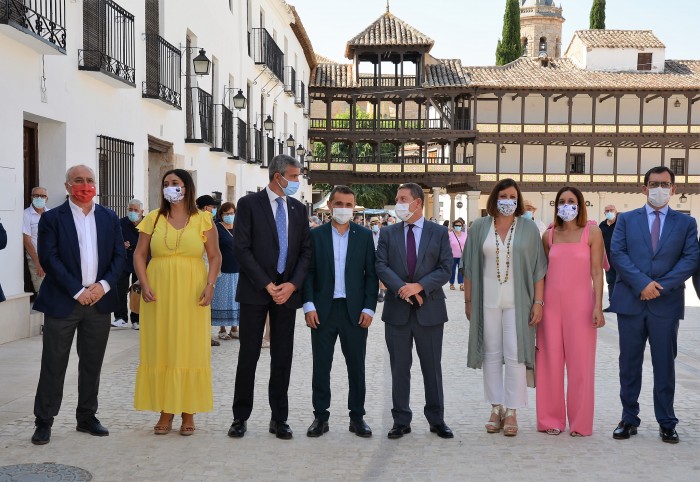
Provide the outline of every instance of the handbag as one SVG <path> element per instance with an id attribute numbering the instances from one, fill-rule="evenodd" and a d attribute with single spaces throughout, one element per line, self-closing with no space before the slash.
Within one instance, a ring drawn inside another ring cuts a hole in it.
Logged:
<path id="1" fill-rule="evenodd" d="M 141 287 L 138 281 L 131 285 L 129 292 L 129 308 L 131 312 L 135 314 L 139 314 L 141 295 Z"/>

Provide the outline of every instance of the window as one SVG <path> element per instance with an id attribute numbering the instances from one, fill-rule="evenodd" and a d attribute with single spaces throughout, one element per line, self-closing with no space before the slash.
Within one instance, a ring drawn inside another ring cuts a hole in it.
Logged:
<path id="1" fill-rule="evenodd" d="M 126 216 L 128 204 L 133 197 L 133 177 L 134 143 L 127 141 L 98 135 L 99 147 L 98 172 L 100 204 L 115 211 L 119 217 Z"/>
<path id="2" fill-rule="evenodd" d="M 652 53 L 639 53 L 637 63 L 637 71 L 650 71 L 652 67 Z"/>
<path id="3" fill-rule="evenodd" d="M 547 42 L 546 37 L 542 37 L 540 38 L 539 47 L 539 52 L 542 53 L 547 53 Z"/>
<path id="4" fill-rule="evenodd" d="M 528 56 L 528 46 L 529 46 L 527 37 L 523 37 L 525 38 L 522 38 L 522 56 L 524 57 Z"/>
<path id="5" fill-rule="evenodd" d="M 670 164 L 670 168 L 672 172 L 676 175 L 685 175 L 685 158 L 671 158 Z"/>
<path id="6" fill-rule="evenodd" d="M 570 154 L 569 165 L 569 173 L 576 174 L 580 174 L 585 173 L 585 154 Z"/>

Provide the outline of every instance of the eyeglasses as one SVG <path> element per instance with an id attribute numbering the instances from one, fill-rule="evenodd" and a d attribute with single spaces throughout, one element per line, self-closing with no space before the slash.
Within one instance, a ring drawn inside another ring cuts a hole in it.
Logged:
<path id="1" fill-rule="evenodd" d="M 668 189 L 672 187 L 674 183 L 668 182 L 656 182 L 652 181 L 648 183 L 648 187 L 651 188 L 661 188 Z"/>
<path id="2" fill-rule="evenodd" d="M 38 198 L 47 199 L 48 197 L 47 195 L 35 194 L 32 195 L 33 200 L 34 198 Z"/>

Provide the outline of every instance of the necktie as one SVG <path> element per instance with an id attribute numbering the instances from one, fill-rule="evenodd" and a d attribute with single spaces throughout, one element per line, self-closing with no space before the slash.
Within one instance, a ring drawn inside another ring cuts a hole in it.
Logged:
<path id="1" fill-rule="evenodd" d="M 282 197 L 278 197 L 276 200 L 277 204 L 276 215 L 275 219 L 279 243 L 279 254 L 277 264 L 277 272 L 282 274 L 285 270 L 285 268 L 288 250 L 288 241 L 287 230 L 286 213 L 283 205 L 284 201 Z"/>
<path id="2" fill-rule="evenodd" d="M 660 237 L 660 214 L 658 211 L 654 211 L 655 217 L 651 229 L 651 238 L 652 252 L 656 252 L 658 245 Z"/>
<path id="3" fill-rule="evenodd" d="M 417 261 L 416 248 L 416 244 L 415 237 L 413 231 L 414 225 L 409 223 L 408 229 L 406 245 L 407 257 L 407 266 L 409 278 L 410 281 L 413 281 Z"/>

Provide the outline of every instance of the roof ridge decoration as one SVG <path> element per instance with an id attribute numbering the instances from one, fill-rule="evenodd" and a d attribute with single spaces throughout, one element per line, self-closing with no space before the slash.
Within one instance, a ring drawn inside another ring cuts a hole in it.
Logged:
<path id="1" fill-rule="evenodd" d="M 379 17 L 370 25 L 357 35 L 347 42 L 345 56 L 350 59 L 354 58 L 352 52 L 358 47 L 398 46 L 409 47 L 425 47 L 427 52 L 433 47 L 434 43 L 432 39 L 404 21 L 392 14 L 387 7 L 387 11 Z"/>

